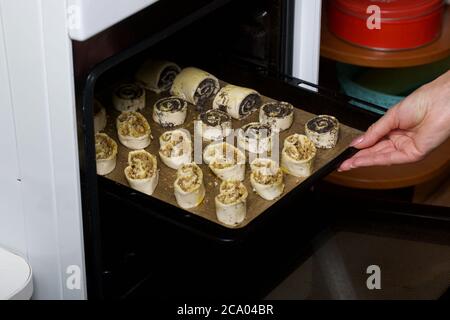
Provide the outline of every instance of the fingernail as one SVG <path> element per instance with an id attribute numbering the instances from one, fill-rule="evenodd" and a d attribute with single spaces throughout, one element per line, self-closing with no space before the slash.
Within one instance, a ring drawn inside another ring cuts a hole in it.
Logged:
<path id="1" fill-rule="evenodd" d="M 354 147 L 363 142 L 364 138 L 364 136 L 361 136 L 353 140 L 351 144 L 349 145 L 352 147 Z"/>

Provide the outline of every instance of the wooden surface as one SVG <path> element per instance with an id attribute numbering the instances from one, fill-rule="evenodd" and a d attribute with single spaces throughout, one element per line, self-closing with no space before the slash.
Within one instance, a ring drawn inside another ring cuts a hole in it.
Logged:
<path id="1" fill-rule="evenodd" d="M 407 67 L 421 65 L 431 63 L 445 58 L 450 55 L 450 6 L 447 6 L 441 37 L 434 42 L 426 46 L 416 49 L 390 52 L 367 49 L 353 45 L 338 38 L 329 31 L 327 26 L 326 15 L 323 15 L 322 24 L 321 56 L 337 61 L 350 64 L 362 66 L 384 68 Z"/>
<path id="2" fill-rule="evenodd" d="M 410 187 L 426 183 L 450 172 L 450 138 L 445 143 L 431 153 L 423 160 L 419 162 L 411 164 L 390 166 L 391 167 L 381 167 L 361 168 L 346 172 L 341 173 L 335 172 L 330 175 L 325 179 L 329 182 L 351 188 L 366 189 L 390 189 Z"/>

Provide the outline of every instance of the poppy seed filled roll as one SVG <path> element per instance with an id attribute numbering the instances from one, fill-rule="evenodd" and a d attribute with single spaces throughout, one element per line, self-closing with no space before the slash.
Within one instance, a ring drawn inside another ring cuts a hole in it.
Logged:
<path id="1" fill-rule="evenodd" d="M 255 123 L 250 123 L 239 129 L 238 134 L 238 146 L 243 149 L 252 153 L 256 154 L 260 154 L 265 153 L 271 151 L 272 145 L 272 139 L 274 133 L 270 125 L 254 122 Z"/>
<path id="2" fill-rule="evenodd" d="M 189 67 L 184 69 L 178 74 L 173 83 L 170 91 L 173 96 L 179 97 L 195 105 L 202 104 L 218 92 L 220 88 L 219 80 L 214 76 L 200 69 L 192 67 Z"/>
<path id="3" fill-rule="evenodd" d="M 336 146 L 338 140 L 339 134 L 339 121 L 334 117 L 326 115 L 320 115 L 308 121 L 305 126 L 305 130 L 306 134 L 314 143 L 317 148 L 326 149 L 330 149 Z"/>
<path id="4" fill-rule="evenodd" d="M 270 102 L 263 105 L 260 110 L 260 115 L 259 119 L 261 123 L 269 124 L 272 128 L 272 129 L 280 132 L 289 129 L 292 125 L 294 118 L 294 108 L 292 104 L 285 102 L 280 102 Z"/>
<path id="5" fill-rule="evenodd" d="M 187 114 L 188 105 L 187 101 L 177 97 L 167 97 L 161 99 L 156 102 L 153 108 L 153 120 L 159 124 L 163 127 L 168 128 L 178 126 L 184 124 Z"/>
<path id="6" fill-rule="evenodd" d="M 131 83 L 126 83 L 120 85 L 114 90 L 112 100 L 115 109 L 122 112 L 129 111 L 136 111 L 141 110 L 145 108 L 145 90 L 137 84 Z"/>
<path id="7" fill-rule="evenodd" d="M 228 136 L 232 133 L 232 122 L 231 118 L 228 114 L 224 112 L 219 110 L 212 109 L 201 113 L 198 118 L 199 123 L 197 123 L 195 127 L 197 135 L 208 141 L 221 140 Z"/>
<path id="8" fill-rule="evenodd" d="M 168 91 L 171 87 L 175 78 L 179 73 L 181 69 L 177 64 L 171 62 L 160 60 L 148 60 L 142 65 L 138 71 L 135 76 L 136 80 L 145 88 L 158 94 L 162 92 Z"/>
<path id="9" fill-rule="evenodd" d="M 222 88 L 216 96 L 213 103 L 213 108 L 221 110 L 228 113 L 231 117 L 235 119 L 240 120 L 245 118 L 254 112 L 259 106 L 261 102 L 261 98 L 258 92 L 254 90 L 247 88 L 231 85 L 227 85 Z"/>

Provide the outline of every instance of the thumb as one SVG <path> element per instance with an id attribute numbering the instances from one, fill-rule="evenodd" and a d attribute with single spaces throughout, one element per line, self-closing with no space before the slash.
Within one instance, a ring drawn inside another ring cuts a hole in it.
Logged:
<path id="1" fill-rule="evenodd" d="M 365 134 L 354 140 L 351 144 L 351 146 L 360 149 L 368 148 L 374 145 L 378 142 L 390 132 L 398 127 L 397 114 L 397 105 L 391 109 L 381 118 L 369 128 Z"/>

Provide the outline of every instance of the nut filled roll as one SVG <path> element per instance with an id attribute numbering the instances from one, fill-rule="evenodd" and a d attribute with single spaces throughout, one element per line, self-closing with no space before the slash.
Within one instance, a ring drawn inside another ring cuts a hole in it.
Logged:
<path id="1" fill-rule="evenodd" d="M 276 162 L 270 159 L 265 159 L 261 158 L 259 159 L 255 159 L 251 164 L 252 174 L 251 172 L 250 181 L 252 186 L 255 192 L 264 199 L 270 201 L 275 199 L 279 197 L 283 192 L 285 186 L 283 182 L 283 173 Z"/>
<path id="2" fill-rule="evenodd" d="M 140 150 L 136 151 L 131 151 L 128 156 L 128 165 L 124 171 L 125 176 L 131 188 L 133 189 L 149 195 L 152 195 L 157 186 L 159 179 L 159 171 L 157 165 L 157 160 L 155 156 L 151 154 L 144 150 Z"/>
<path id="3" fill-rule="evenodd" d="M 94 130 L 96 133 L 104 130 L 107 124 L 107 119 L 106 110 L 103 106 L 99 101 L 95 99 L 94 102 Z"/>
<path id="4" fill-rule="evenodd" d="M 101 133 L 97 133 L 95 136 L 96 161 L 96 170 L 98 175 L 106 175 L 110 173 L 115 169 L 116 165 L 116 160 L 118 149 L 117 143 L 111 138 L 107 134 Z"/>
<path id="5" fill-rule="evenodd" d="M 145 88 L 158 94 L 162 92 L 168 91 L 171 87 L 175 78 L 179 73 L 181 69 L 177 64 L 171 62 L 159 60 L 148 60 L 143 64 L 137 72 L 135 76 L 136 80 Z"/>
<path id="6" fill-rule="evenodd" d="M 167 97 L 161 99 L 156 102 L 153 108 L 153 120 L 160 125 L 165 128 L 169 128 L 179 126 L 184 124 L 187 114 L 188 105 L 187 101 L 177 97 Z"/>
<path id="7" fill-rule="evenodd" d="M 229 114 L 233 118 L 239 120 L 243 119 L 247 117 L 255 111 L 260 106 L 261 100 L 260 94 L 256 91 L 252 89 L 231 85 L 227 85 L 222 88 L 216 96 L 213 102 L 213 109 L 219 109 Z"/>
<path id="8" fill-rule="evenodd" d="M 219 80 L 214 76 L 200 69 L 192 67 L 189 67 L 182 70 L 176 77 L 171 88 L 171 95 L 181 98 L 195 105 L 199 105 L 200 107 L 210 98 L 217 94 L 220 88 Z"/>
<path id="9" fill-rule="evenodd" d="M 123 145 L 130 149 L 136 150 L 143 149 L 149 146 L 151 142 L 151 129 L 149 124 L 146 119 L 141 113 L 137 112 L 123 112 L 117 119 L 116 124 L 119 140 Z"/>
<path id="10" fill-rule="evenodd" d="M 281 166 L 284 171 L 289 174 L 298 177 L 308 177 L 312 174 L 314 160 L 316 155 L 316 148 L 314 144 L 306 135 L 295 134 L 285 139 L 284 147 L 282 151 L 282 155 Z"/>
<path id="11" fill-rule="evenodd" d="M 208 163 L 210 168 L 215 175 L 222 180 L 227 180 L 244 181 L 245 177 L 245 167 L 246 159 L 245 155 L 242 151 L 228 143 L 222 142 L 220 143 L 214 143 L 206 147 L 203 155 L 205 163 Z"/>
<path id="12" fill-rule="evenodd" d="M 192 161 L 192 143 L 191 138 L 189 132 L 182 130 L 175 130 L 166 132 L 160 136 L 160 148 L 159 153 L 160 157 L 164 164 L 170 168 L 177 170 L 184 164 L 191 163 Z"/>
<path id="13" fill-rule="evenodd" d="M 185 164 L 180 167 L 177 172 L 177 178 L 174 183 L 174 194 L 178 204 L 181 208 L 188 209 L 193 208 L 199 206 L 202 202 L 205 196 L 205 189 L 203 179 L 203 173 L 201 169 L 194 163 L 188 163 L 190 164 Z"/>
<path id="14" fill-rule="evenodd" d="M 217 219 L 222 223 L 229 226 L 237 226 L 243 222 L 246 216 L 246 211 L 248 192 L 245 186 L 241 182 L 237 181 L 223 181 L 220 187 L 220 193 L 215 198 L 215 202 Z"/>

